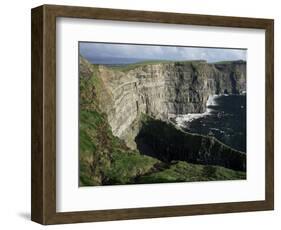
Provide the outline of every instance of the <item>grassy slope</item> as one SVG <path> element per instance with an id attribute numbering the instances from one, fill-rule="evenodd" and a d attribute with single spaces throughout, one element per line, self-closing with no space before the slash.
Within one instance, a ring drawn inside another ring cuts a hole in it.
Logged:
<path id="1" fill-rule="evenodd" d="M 170 164 L 165 164 L 154 158 L 148 156 L 142 155 L 137 151 L 128 149 L 123 141 L 113 135 L 105 114 L 102 113 L 98 106 L 99 102 L 98 96 L 102 88 L 102 83 L 97 76 L 98 74 L 98 66 L 89 64 L 86 60 L 80 59 L 80 116 L 79 139 L 79 148 L 80 186 L 87 186 L 113 184 L 151 183 L 186 181 L 220 180 L 227 179 L 238 179 L 245 178 L 245 173 L 242 173 L 216 166 L 207 166 L 191 164 L 186 162 L 177 161 Z"/>
<path id="2" fill-rule="evenodd" d="M 113 135 L 103 115 L 96 111 L 80 111 L 80 185 L 121 184 L 132 183 L 135 177 L 146 173 L 153 168 L 154 164 L 158 162 L 157 160 L 147 156 L 141 156 L 138 152 L 128 149 L 123 142 Z"/>
<path id="3" fill-rule="evenodd" d="M 149 171 L 149 170 L 159 161 L 150 157 L 141 155 L 136 151 L 131 150 L 127 148 L 123 141 L 113 135 L 106 118 L 106 115 L 102 113 L 98 106 L 98 96 L 102 88 L 102 83 L 96 75 L 98 71 L 97 66 L 91 66 L 87 61 L 82 61 L 80 64 L 80 115 L 79 140 L 80 184 L 81 186 L 90 185 L 113 184 L 123 184 L 132 183 L 134 178 Z"/>
<path id="4" fill-rule="evenodd" d="M 203 165 L 193 164 L 182 161 L 175 161 L 171 163 L 169 168 L 153 173 L 139 177 L 137 181 L 139 183 L 154 183 L 177 182 L 185 182 L 206 181 L 228 180 L 231 179 L 245 179 L 245 173 L 224 168 L 219 166 Z"/>

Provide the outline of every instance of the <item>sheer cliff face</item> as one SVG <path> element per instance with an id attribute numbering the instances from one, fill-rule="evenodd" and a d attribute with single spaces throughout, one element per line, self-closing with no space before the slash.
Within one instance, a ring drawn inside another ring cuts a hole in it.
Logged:
<path id="1" fill-rule="evenodd" d="M 99 97 L 101 108 L 107 115 L 113 134 L 125 140 L 128 146 L 134 148 L 134 141 L 129 139 L 134 138 L 139 130 L 138 125 L 139 116 L 143 113 L 160 120 L 166 120 L 172 115 L 176 114 L 201 113 L 205 111 L 208 97 L 215 94 L 237 94 L 246 91 L 246 63 L 242 61 L 230 62 L 223 64 L 211 64 L 203 62 L 178 62 L 155 64 L 147 64 L 139 65 L 131 69 L 121 68 L 108 68 L 100 65 L 97 70 L 96 75 L 102 83 L 102 89 Z"/>

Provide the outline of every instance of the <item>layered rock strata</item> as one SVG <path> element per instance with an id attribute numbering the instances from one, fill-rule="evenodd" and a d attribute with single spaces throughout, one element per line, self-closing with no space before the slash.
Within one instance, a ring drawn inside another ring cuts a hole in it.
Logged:
<path id="1" fill-rule="evenodd" d="M 156 119 L 167 121 L 171 115 L 178 114 L 197 113 L 201 113 L 205 111 L 208 98 L 212 95 L 217 94 L 239 94 L 246 90 L 246 63 L 243 61 L 236 61 L 219 64 L 211 64 L 204 61 L 195 61 L 193 62 L 175 62 L 148 64 L 141 64 L 131 67 L 117 67 L 111 68 L 100 65 L 98 66 L 96 76 L 101 80 L 104 93 L 100 97 L 102 109 L 107 115 L 113 134 L 126 141 L 127 145 L 132 148 L 136 147 L 134 139 L 139 130 L 139 115 L 146 114 Z"/>

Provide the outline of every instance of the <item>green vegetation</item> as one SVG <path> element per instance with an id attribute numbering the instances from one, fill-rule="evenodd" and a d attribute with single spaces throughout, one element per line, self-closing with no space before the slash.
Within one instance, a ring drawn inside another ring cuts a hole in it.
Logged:
<path id="1" fill-rule="evenodd" d="M 203 165 L 193 164 L 182 161 L 175 161 L 170 163 L 170 167 L 164 170 L 139 177 L 137 181 L 139 183 L 150 183 L 185 182 L 208 181 L 228 180 L 232 179 L 245 179 L 245 173 L 228 169 L 222 167 L 209 165 Z"/>
<path id="2" fill-rule="evenodd" d="M 104 115 L 96 111 L 92 111 L 80 110 L 80 133 L 79 137 L 80 141 L 80 185 L 90 185 L 113 184 L 123 184 L 132 183 L 134 178 L 149 171 L 158 160 L 147 156 L 141 155 L 136 151 L 131 150 L 127 148 L 123 141 L 113 135 L 106 120 Z"/>

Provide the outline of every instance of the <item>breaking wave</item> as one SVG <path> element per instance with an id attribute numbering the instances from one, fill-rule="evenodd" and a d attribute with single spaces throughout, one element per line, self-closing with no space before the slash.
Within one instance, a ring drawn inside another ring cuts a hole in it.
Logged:
<path id="1" fill-rule="evenodd" d="M 186 125 L 186 123 L 191 122 L 197 119 L 210 115 L 212 111 L 213 111 L 211 107 L 213 106 L 217 106 L 218 105 L 216 101 L 217 98 L 221 96 L 222 95 L 210 95 L 208 98 L 206 105 L 206 111 L 203 113 L 195 113 L 183 114 L 174 116 L 174 120 L 175 120 L 177 126 L 181 127 L 185 127 Z"/>

